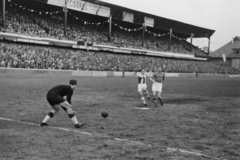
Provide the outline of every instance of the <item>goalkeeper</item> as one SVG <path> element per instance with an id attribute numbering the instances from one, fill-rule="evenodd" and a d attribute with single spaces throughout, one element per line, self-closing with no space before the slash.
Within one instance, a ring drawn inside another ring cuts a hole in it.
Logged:
<path id="1" fill-rule="evenodd" d="M 60 107 L 66 111 L 69 117 L 73 122 L 75 126 L 75 128 L 80 128 L 87 124 L 84 123 L 82 124 L 79 123 L 73 110 L 72 111 L 71 98 L 73 94 L 73 91 L 76 85 L 77 85 L 77 81 L 75 80 L 70 80 L 69 85 L 60 85 L 56 86 L 49 90 L 46 97 L 48 101 L 52 108 L 52 111 L 48 113 L 41 123 L 40 126 L 48 126 L 47 122 L 52 118 L 53 118 L 55 114 L 59 111 Z M 62 97 L 66 96 L 66 100 Z"/>

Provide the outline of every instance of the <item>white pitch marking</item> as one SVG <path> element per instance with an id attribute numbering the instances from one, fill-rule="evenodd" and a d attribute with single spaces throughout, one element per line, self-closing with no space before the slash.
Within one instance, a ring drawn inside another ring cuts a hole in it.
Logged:
<path id="1" fill-rule="evenodd" d="M 61 130 L 66 131 L 78 133 L 88 135 L 92 135 L 92 133 L 78 131 L 71 129 L 64 128 L 60 127 L 56 127 L 48 126 L 48 128 L 52 128 Z M 32 125 L 37 126 L 41 126 L 39 124 L 27 122 L 20 121 L 11 119 L 5 118 L 0 117 L 0 120 L 10 121 L 13 122 L 17 122 L 23 124 Z"/>
<path id="2" fill-rule="evenodd" d="M 222 160 L 219 158 L 213 157 L 202 154 L 197 152 L 193 152 L 181 149 L 173 148 L 166 148 L 166 151 L 175 152 L 179 152 L 183 153 L 190 154 L 198 156 L 202 156 L 217 160 Z M 52 127 L 48 126 L 48 128 L 52 128 L 61 130 L 66 131 L 78 133 L 88 135 L 93 135 L 92 133 L 84 132 L 82 132 L 70 129 L 59 127 Z M 15 122 L 17 122 L 23 124 L 31 125 L 36 126 L 41 126 L 38 124 L 28 122 L 24 122 L 16 120 L 5 118 L 0 117 L 0 120 Z M 151 145 L 147 145 L 143 143 L 135 141 L 131 141 L 126 139 L 114 138 L 116 141 L 121 141 L 135 144 L 149 146 L 147 147 L 151 147 Z"/>
<path id="3" fill-rule="evenodd" d="M 149 110 L 151 108 L 144 107 L 146 108 L 134 107 L 135 109 L 144 110 Z"/>
<path id="4" fill-rule="evenodd" d="M 135 141 L 131 141 L 127 139 L 113 138 L 118 141 L 122 141 L 130 143 L 132 143 L 140 145 L 146 145 L 140 142 Z M 147 145 L 150 146 L 152 145 Z"/>
<path id="5" fill-rule="evenodd" d="M 53 128 L 58 129 L 66 131 L 71 131 L 72 132 L 79 133 L 87 135 L 93 135 L 90 133 L 86 132 L 82 132 L 71 129 L 64 128 L 60 127 L 50 127 Z"/>
<path id="6" fill-rule="evenodd" d="M 222 160 L 219 158 L 213 157 L 197 152 L 187 151 L 187 150 L 175 148 L 167 148 L 167 151 L 174 152 L 179 152 L 193 155 L 206 157 L 209 158 L 217 160 Z"/>
<path id="7" fill-rule="evenodd" d="M 85 132 L 81 132 L 82 134 L 91 135 L 93 134 L 91 133 Z"/>

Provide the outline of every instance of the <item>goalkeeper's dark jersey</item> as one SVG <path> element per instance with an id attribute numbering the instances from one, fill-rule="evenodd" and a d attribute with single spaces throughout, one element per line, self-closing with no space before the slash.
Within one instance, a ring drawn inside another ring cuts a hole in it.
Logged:
<path id="1" fill-rule="evenodd" d="M 56 86 L 49 90 L 51 91 L 48 92 L 54 92 L 61 96 L 62 97 L 67 96 L 67 100 L 71 105 L 71 98 L 73 94 L 73 90 L 70 85 L 59 85 L 57 86 Z"/>

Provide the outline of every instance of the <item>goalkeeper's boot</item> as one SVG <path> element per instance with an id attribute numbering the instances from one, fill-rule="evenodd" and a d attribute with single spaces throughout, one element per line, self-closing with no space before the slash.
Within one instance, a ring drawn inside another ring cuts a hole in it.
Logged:
<path id="1" fill-rule="evenodd" d="M 50 125 L 46 123 L 42 123 L 39 125 L 43 127 L 44 126 L 48 126 Z"/>
<path id="2" fill-rule="evenodd" d="M 75 128 L 81 128 L 87 124 L 85 123 L 79 124 L 79 123 L 75 125 Z"/>

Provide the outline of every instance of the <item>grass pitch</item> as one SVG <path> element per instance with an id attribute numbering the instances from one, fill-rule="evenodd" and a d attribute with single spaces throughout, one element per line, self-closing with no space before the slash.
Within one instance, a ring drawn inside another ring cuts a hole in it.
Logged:
<path id="1" fill-rule="evenodd" d="M 25 76 L 0 74 L 0 90 L 1 94 L 0 99 L 0 117 L 25 122 L 39 124 L 45 116 L 51 109 L 46 100 L 46 93 L 52 87 L 59 84 L 67 84 L 70 78 L 74 78 L 78 80 L 78 85 L 74 93 L 72 100 L 73 108 L 77 113 L 78 121 L 87 123 L 87 126 L 81 129 L 76 130 L 65 112 L 62 109 L 54 118 L 49 121 L 50 127 L 41 127 L 34 125 L 29 125 L 12 121 L 0 120 L 0 159 L 49 160 L 69 159 L 74 160 L 166 160 L 193 160 L 224 159 L 233 160 L 240 159 L 240 154 L 239 150 L 240 146 L 240 78 L 166 78 L 163 94 L 164 107 L 154 108 L 154 104 L 150 101 L 148 104 L 149 110 L 145 110 L 135 109 L 143 107 L 140 97 L 137 92 L 137 77 L 128 77 L 124 78 L 118 77 L 111 78 L 89 77 L 75 77 L 53 76 L 31 75 Z M 61 130 L 51 127 L 60 127 L 77 131 L 91 133 L 91 135 L 83 134 L 75 132 Z M 168 148 L 180 149 L 191 152 L 204 154 L 204 156 L 173 150 Z M 101 118 L 101 112 L 106 110 L 109 114 L 109 118 Z M 148 89 L 151 90 L 151 84 L 148 80 Z"/>

